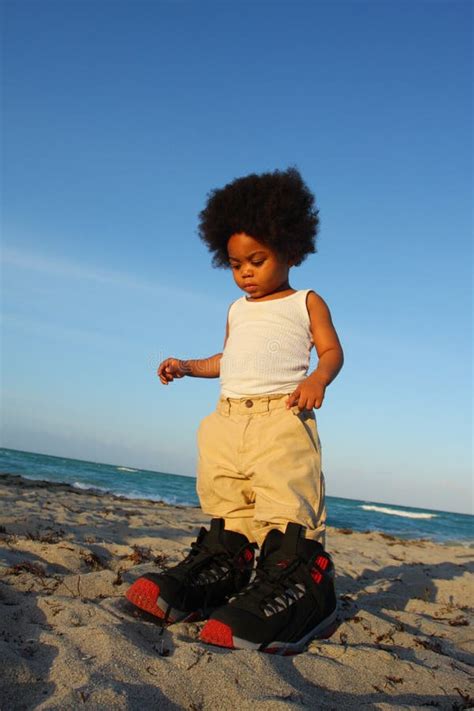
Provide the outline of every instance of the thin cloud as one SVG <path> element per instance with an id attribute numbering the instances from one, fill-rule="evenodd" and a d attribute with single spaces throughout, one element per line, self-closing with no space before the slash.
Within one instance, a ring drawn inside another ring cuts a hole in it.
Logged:
<path id="1" fill-rule="evenodd" d="M 178 298 L 188 298 L 209 300 L 205 294 L 167 285 L 153 283 L 126 273 L 113 270 L 99 268 L 89 265 L 61 258 L 42 255 L 37 253 L 17 249 L 13 247 L 2 247 L 2 262 L 4 266 L 36 272 L 42 274 L 71 280 L 88 281 L 98 284 L 120 287 L 153 294 L 157 296 L 172 296 Z"/>
<path id="2" fill-rule="evenodd" d="M 36 334 L 38 342 L 44 337 L 62 340 L 66 339 L 83 345 L 87 343 L 89 344 L 110 345 L 123 345 L 124 338 L 114 334 L 106 334 L 101 330 L 82 329 L 82 328 L 53 323 L 43 320 L 25 318 L 16 314 L 4 313 L 0 315 L 0 324 L 3 329 L 14 328 L 28 334 Z"/>

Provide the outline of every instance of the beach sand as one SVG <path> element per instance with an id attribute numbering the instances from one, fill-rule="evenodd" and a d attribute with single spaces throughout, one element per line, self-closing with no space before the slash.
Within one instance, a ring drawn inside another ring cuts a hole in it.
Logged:
<path id="1" fill-rule="evenodd" d="M 473 550 L 462 546 L 444 546 L 425 541 L 404 541 L 380 534 L 329 529 L 327 545 L 335 560 L 339 601 L 339 627 L 330 640 L 313 641 L 301 655 L 279 657 L 252 651 L 232 651 L 204 645 L 197 640 L 201 624 L 183 623 L 170 626 L 163 633 L 154 619 L 136 611 L 123 596 L 126 589 L 140 574 L 178 562 L 206 520 L 199 510 L 82 491 L 63 485 L 29 481 L 10 475 L 0 477 L 1 512 L 0 635 L 0 708 L 4 711 L 39 709 L 95 709 L 225 711 L 304 709 L 461 709 L 473 707 Z"/>

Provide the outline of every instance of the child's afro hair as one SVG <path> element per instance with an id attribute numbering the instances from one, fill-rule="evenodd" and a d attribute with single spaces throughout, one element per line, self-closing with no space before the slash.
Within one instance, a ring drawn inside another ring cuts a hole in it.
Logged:
<path id="1" fill-rule="evenodd" d="M 316 238 L 319 222 L 314 196 L 304 182 L 298 170 L 292 166 L 286 170 L 250 175 L 236 179 L 220 189 L 212 190 L 208 195 L 207 204 L 199 216 L 198 234 L 213 255 L 212 263 L 216 267 L 229 268 L 227 249 L 227 243 L 232 234 L 245 233 L 266 244 L 281 256 L 292 261 L 295 266 L 301 264 L 308 254 L 316 252 Z"/>

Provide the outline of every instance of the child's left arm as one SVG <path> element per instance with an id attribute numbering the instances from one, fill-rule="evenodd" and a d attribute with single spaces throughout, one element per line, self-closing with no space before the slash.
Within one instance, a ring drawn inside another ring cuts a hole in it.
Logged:
<path id="1" fill-rule="evenodd" d="M 343 364 L 343 351 L 336 331 L 332 322 L 330 311 L 323 299 L 312 290 L 307 296 L 307 306 L 310 319 L 310 325 L 314 343 L 319 359 L 317 368 L 301 383 L 289 397 L 287 401 L 287 409 L 297 404 L 300 410 L 316 408 L 321 408 L 326 388 L 338 374 Z"/>

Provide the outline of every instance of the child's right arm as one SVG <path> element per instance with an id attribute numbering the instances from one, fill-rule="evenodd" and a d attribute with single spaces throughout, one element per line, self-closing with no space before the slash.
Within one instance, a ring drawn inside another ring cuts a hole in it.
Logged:
<path id="1" fill-rule="evenodd" d="M 167 384 L 175 379 L 181 378 L 185 376 L 195 377 L 214 378 L 219 377 L 220 371 L 220 361 L 223 353 L 219 353 L 205 359 L 187 360 L 182 360 L 170 357 L 164 360 L 158 367 L 157 374 L 162 384 Z"/>
<path id="2" fill-rule="evenodd" d="M 170 357 L 164 360 L 158 367 L 157 374 L 162 384 L 167 384 L 177 378 L 181 378 L 185 376 L 195 377 L 216 378 L 220 376 L 220 361 L 222 357 L 222 352 L 205 359 L 189 360 L 182 360 Z M 224 342 L 224 349 L 229 335 L 229 325 L 227 320 L 225 339 Z"/>

